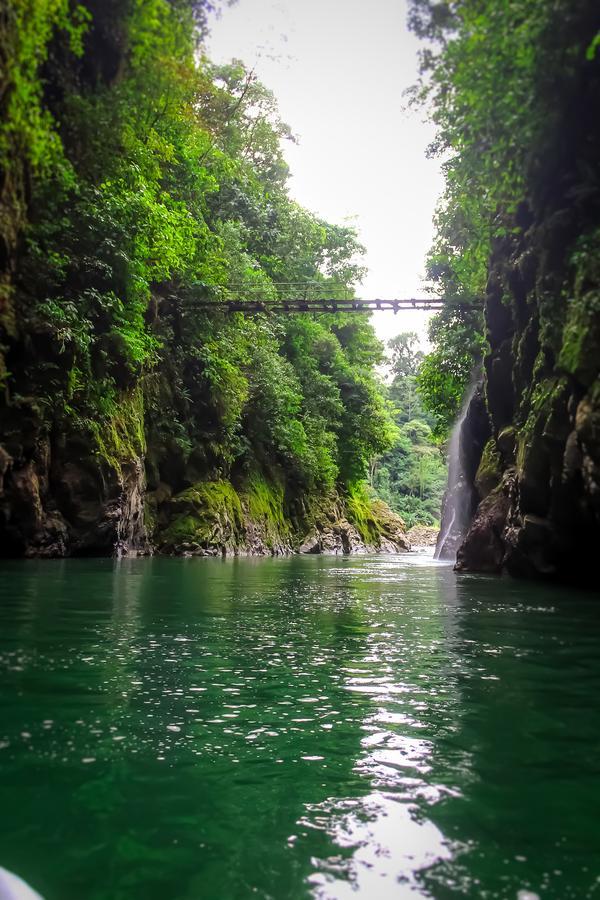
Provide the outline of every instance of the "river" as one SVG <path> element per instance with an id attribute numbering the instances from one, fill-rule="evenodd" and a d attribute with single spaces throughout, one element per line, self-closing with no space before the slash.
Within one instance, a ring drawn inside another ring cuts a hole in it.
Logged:
<path id="1" fill-rule="evenodd" d="M 403 556 L 216 560 L 187 559 L 33 561 L 2 563 L 0 589 L 0 864 L 18 873 L 48 900 L 263 900 L 429 898 L 526 898 L 529 890 L 545 900 L 600 898 L 600 605 L 596 596 L 565 589 L 477 576 L 456 576 L 449 566 L 418 555 Z"/>

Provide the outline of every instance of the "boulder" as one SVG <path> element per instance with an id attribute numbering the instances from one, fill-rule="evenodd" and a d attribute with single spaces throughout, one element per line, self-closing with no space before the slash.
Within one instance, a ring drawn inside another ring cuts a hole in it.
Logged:
<path id="1" fill-rule="evenodd" d="M 505 552 L 503 535 L 510 507 L 508 496 L 502 486 L 498 486 L 483 500 L 479 506 L 465 538 L 457 553 L 456 571 L 472 570 L 482 572 L 497 573 L 502 570 Z"/>

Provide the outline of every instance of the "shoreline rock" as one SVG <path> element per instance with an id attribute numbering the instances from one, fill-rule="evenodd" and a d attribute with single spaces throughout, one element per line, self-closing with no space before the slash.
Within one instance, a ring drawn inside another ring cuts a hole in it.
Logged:
<path id="1" fill-rule="evenodd" d="M 412 550 L 418 550 L 424 548 L 428 549 L 435 548 L 439 534 L 439 528 L 436 526 L 420 525 L 415 525 L 409 529 L 406 536 L 410 544 Z"/>

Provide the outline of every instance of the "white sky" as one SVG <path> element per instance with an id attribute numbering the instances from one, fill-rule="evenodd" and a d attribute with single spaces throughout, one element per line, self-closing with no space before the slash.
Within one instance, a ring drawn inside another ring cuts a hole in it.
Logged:
<path id="1" fill-rule="evenodd" d="M 417 112 L 407 111 L 403 91 L 417 80 L 417 40 L 408 32 L 406 0 L 300 0 L 241 0 L 212 22 L 207 48 L 210 57 L 218 63 L 241 58 L 276 95 L 282 116 L 299 138 L 298 146 L 287 142 L 285 154 L 292 171 L 291 194 L 303 205 L 329 221 L 341 224 L 350 220 L 367 249 L 368 274 L 358 294 L 366 299 L 423 296 L 421 283 L 425 256 L 432 240 L 432 214 L 443 185 L 438 163 L 425 157 L 425 150 L 434 133 Z M 372 320 L 380 339 L 387 339 L 402 331 L 415 330 L 423 337 L 429 313 L 416 312 L 375 313 Z"/>

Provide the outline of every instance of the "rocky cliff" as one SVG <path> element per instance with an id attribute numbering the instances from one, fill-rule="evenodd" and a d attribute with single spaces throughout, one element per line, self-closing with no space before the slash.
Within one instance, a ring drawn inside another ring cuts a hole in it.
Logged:
<path id="1" fill-rule="evenodd" d="M 497 243 L 491 260 L 485 307 L 488 348 L 484 362 L 484 387 L 487 421 L 467 420 L 463 439 L 466 444 L 484 444 L 470 482 L 479 500 L 468 532 L 457 554 L 457 568 L 462 571 L 508 572 L 513 575 L 553 578 L 572 582 L 597 583 L 595 552 L 600 543 L 600 191 L 598 98 L 600 94 L 599 65 L 584 64 L 577 69 L 561 95 L 554 125 L 530 172 L 528 195 L 515 214 L 513 233 Z"/>
<path id="2" fill-rule="evenodd" d="M 155 438 L 150 415 L 144 411 L 144 391 L 136 390 L 121 395 L 119 413 L 100 429 L 93 422 L 48 420 L 35 397 L 25 397 L 0 412 L 0 557 L 133 556 L 153 553 L 190 556 L 238 555 L 277 555 L 297 552 L 337 554 L 404 551 L 410 548 L 403 521 L 381 502 L 370 499 L 363 491 L 311 493 L 294 491 L 275 467 L 266 472 L 239 473 L 226 479 L 217 470 L 199 472 L 194 455 L 184 454 L 177 443 L 147 442 L 148 434 Z"/>

